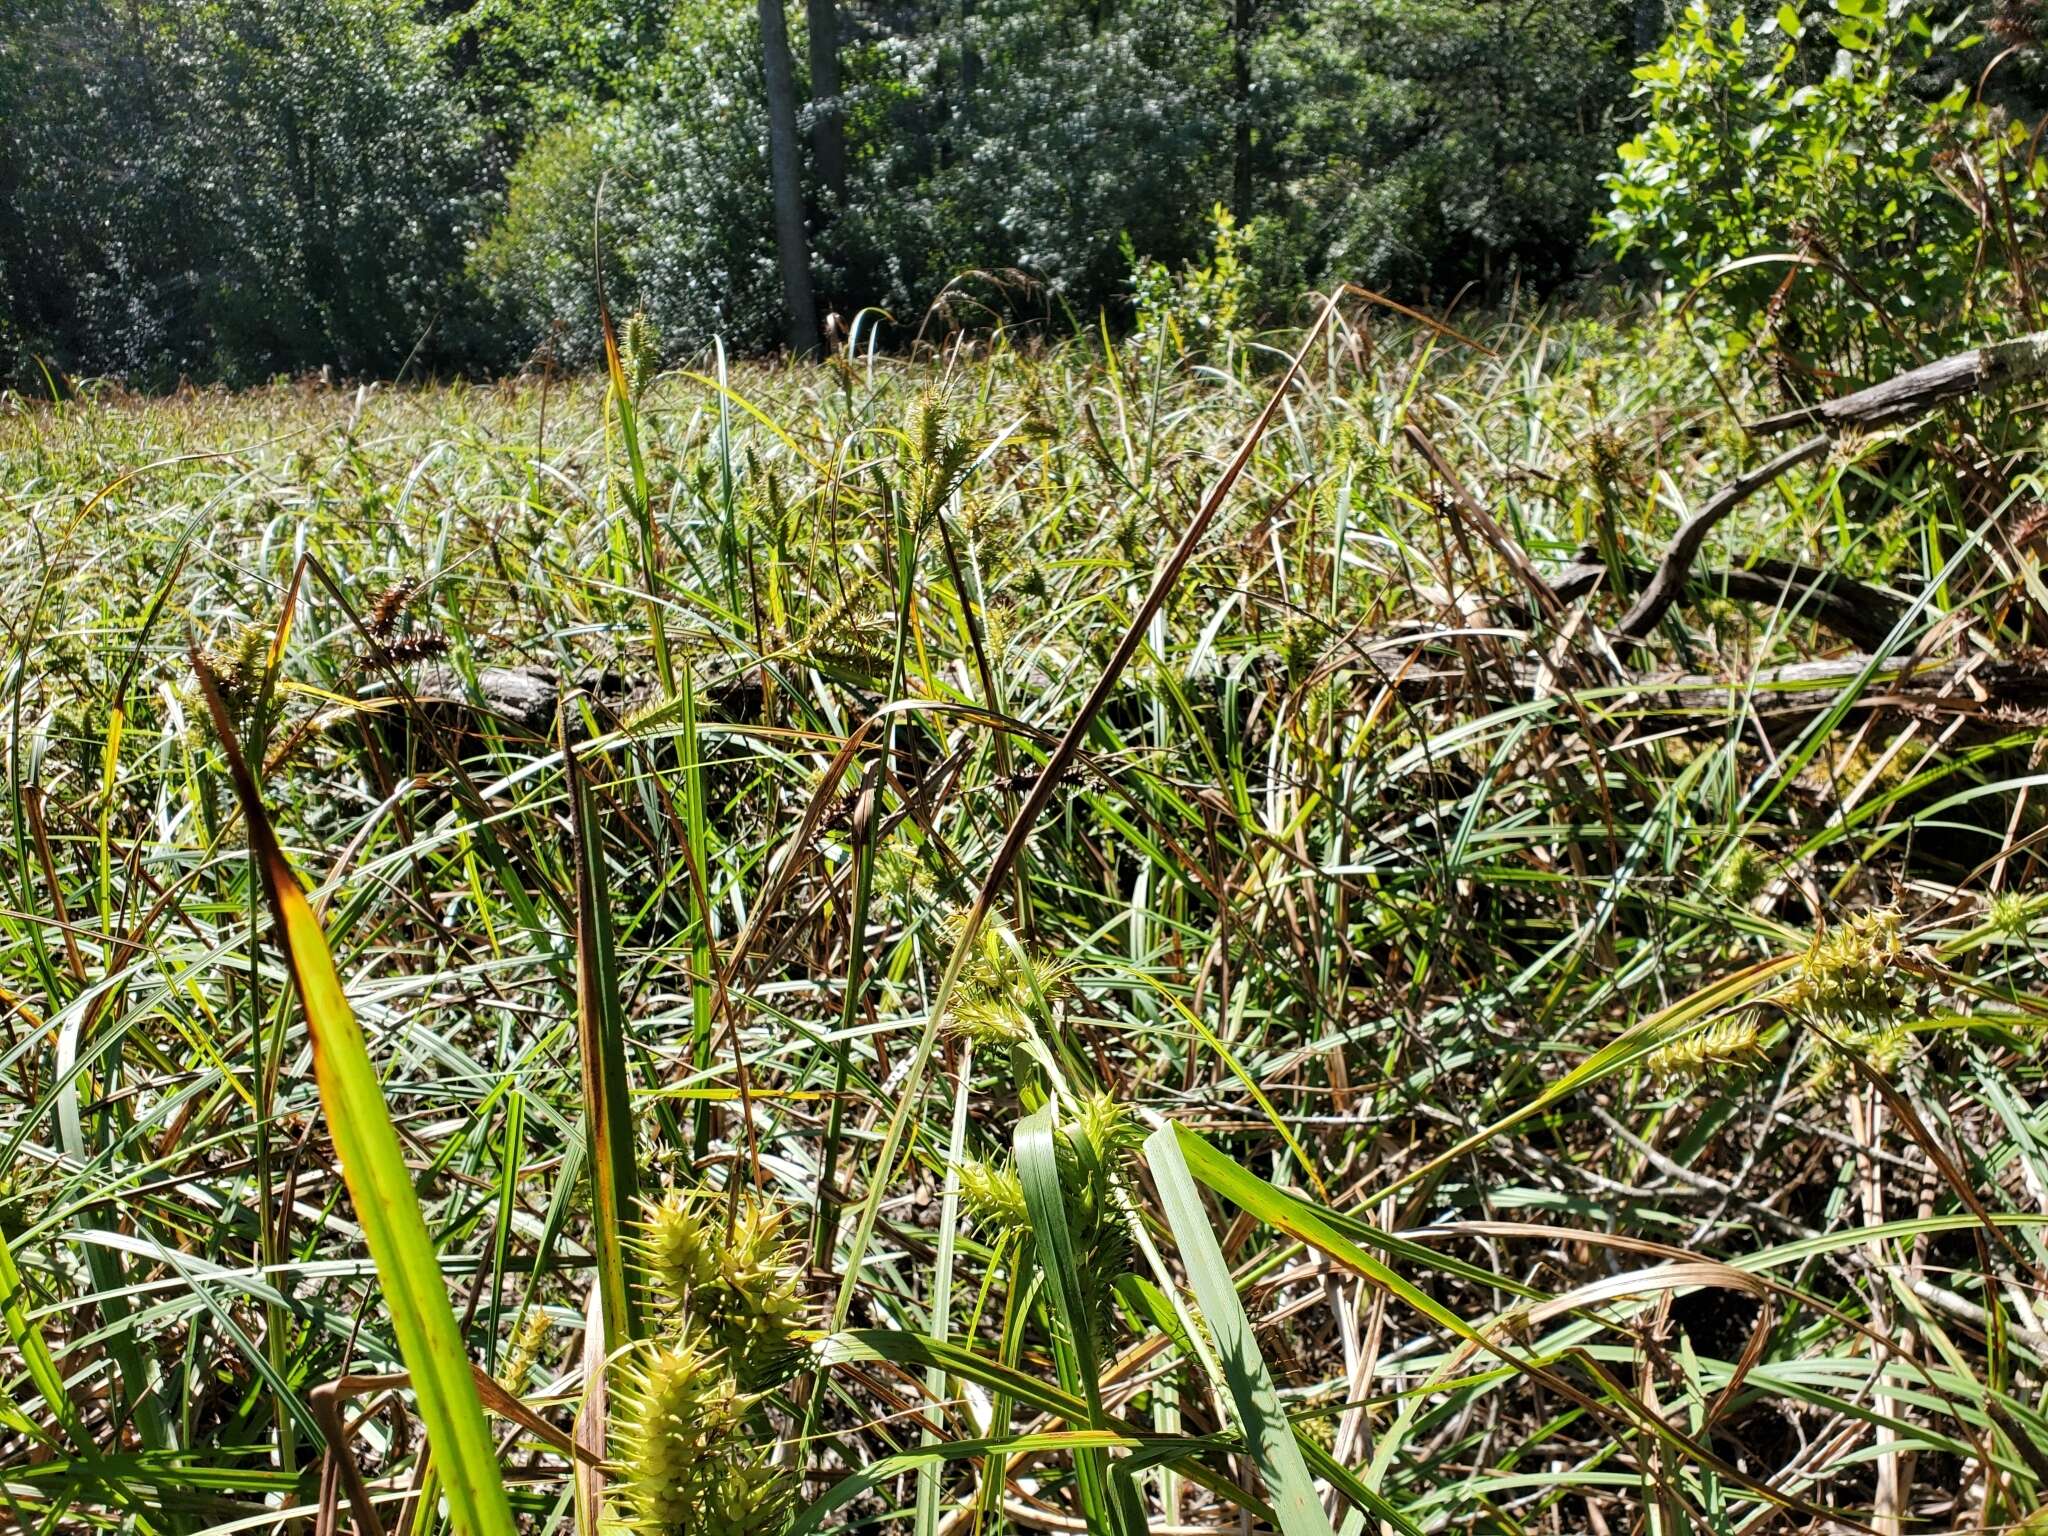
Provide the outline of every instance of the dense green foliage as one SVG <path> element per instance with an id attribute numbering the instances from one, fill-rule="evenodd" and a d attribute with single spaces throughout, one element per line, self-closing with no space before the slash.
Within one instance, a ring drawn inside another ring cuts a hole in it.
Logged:
<path id="1" fill-rule="evenodd" d="M 0 274 L 15 340 L 65 366 L 120 372 L 153 384 L 186 374 L 248 377 L 285 364 L 330 364 L 348 371 L 392 370 L 436 328 L 443 357 L 470 345 L 449 279 L 460 271 L 463 242 L 487 213 L 485 148 L 476 127 L 459 109 L 421 23 L 402 0 L 228 0 L 206 5 L 119 5 L 87 0 L 7 0 L 0 10 Z"/>
<path id="2" fill-rule="evenodd" d="M 576 363 L 596 355 L 595 242 L 619 306 L 646 308 L 676 348 L 772 346 L 782 314 L 769 207 L 762 64 L 755 6 L 738 0 L 668 8 L 636 0 L 439 0 L 5 0 L 0 6 L 0 279 L 8 370 L 26 387 L 48 366 L 151 384 L 331 366 L 347 374 L 516 366 L 540 346 Z M 1601 171 L 1624 132 L 1633 19 L 1619 0 L 1538 0 L 1533 4 L 1326 0 L 979 0 L 979 4 L 837 5 L 839 94 L 804 103 L 805 133 L 826 117 L 842 127 L 845 168 L 835 177 L 806 155 L 811 264 L 823 311 L 887 310 L 891 345 L 970 316 L 1034 318 L 1059 330 L 1129 314 L 1129 247 L 1172 266 L 1200 253 L 1213 204 L 1260 228 L 1261 305 L 1280 317 L 1309 289 L 1346 279 L 1411 297 L 1557 283 L 1579 271 Z M 809 95 L 804 7 L 791 6 L 800 92 Z M 592 241 L 598 183 L 607 181 L 600 240 Z"/>
<path id="3" fill-rule="evenodd" d="M 1978 100 L 1978 74 L 1992 61 L 1962 13 L 1940 23 L 1918 10 L 1888 9 L 1882 0 L 1841 0 L 1835 11 L 1806 18 L 1789 2 L 1759 24 L 1694 4 L 1642 70 L 1650 126 L 1623 148 L 1605 228 L 1620 252 L 1640 252 L 1674 280 L 1672 299 L 1688 307 L 1731 360 L 1759 348 L 1776 359 L 1801 398 L 1842 379 L 1870 381 L 1976 340 L 2039 324 L 2033 295 L 2048 247 L 2048 163 L 2035 156 L 2034 122 Z"/>
<path id="4" fill-rule="evenodd" d="M 23 389 L 0 400 L 0 1508 L 38 1536 L 605 1536 L 1271 1532 L 1291 1536 L 2048 1532 L 2048 585 L 2047 340 L 2035 22 L 1892 0 L 1745 8 L 1288 0 L 663 7 L 636 0 L 0 0 L 0 270 Z M 280 379 L 242 393 L 36 376 L 45 362 L 160 385 L 181 374 L 488 369 L 537 359 L 499 383 Z M 1547 302 L 1590 233 L 1639 294 Z M 1468 282 L 1498 305 L 1427 312 Z"/>

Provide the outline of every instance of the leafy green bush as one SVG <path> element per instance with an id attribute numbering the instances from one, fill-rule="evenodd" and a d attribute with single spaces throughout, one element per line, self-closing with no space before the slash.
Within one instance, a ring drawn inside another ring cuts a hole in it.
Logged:
<path id="1" fill-rule="evenodd" d="M 1627 98 L 1633 8 L 1610 0 L 1526 0 L 1519 5 L 1458 3 L 1454 0 L 1393 0 L 1367 8 L 1337 3 L 1307 7 L 1298 26 L 1274 29 L 1263 48 L 1278 166 L 1271 210 L 1305 232 L 1325 280 L 1343 279 L 1412 295 L 1426 290 L 1447 297 L 1471 281 L 1497 291 L 1513 277 L 1548 286 L 1576 275 Z"/>
<path id="2" fill-rule="evenodd" d="M 661 59 L 643 72 L 635 99 L 605 107 L 587 107 L 538 136 L 511 170 L 503 212 L 475 251 L 470 268 L 507 319 L 515 345 L 524 351 L 555 332 L 565 355 L 581 362 L 596 356 L 601 342 L 592 239 L 604 253 L 606 296 L 616 313 L 641 308 L 661 333 L 698 346 L 718 335 L 741 350 L 772 346 L 779 332 L 781 298 L 775 271 L 765 149 L 765 115 L 754 23 L 740 8 L 707 6 L 679 17 Z M 601 220 L 597 219 L 599 184 L 605 186 Z"/>
<path id="3" fill-rule="evenodd" d="M 471 257 L 471 273 L 498 304 L 523 342 L 530 348 L 559 326 L 561 346 L 573 356 L 593 357 L 602 346 L 593 278 L 593 254 L 599 191 L 624 139 L 622 113 L 616 111 L 557 125 L 537 137 L 510 173 L 504 212 Z M 616 198 L 601 229 L 615 254 L 624 222 L 635 220 L 635 201 L 627 199 L 622 213 Z M 613 299 L 630 304 L 638 294 L 632 275 L 614 262 L 606 274 Z"/>
<path id="4" fill-rule="evenodd" d="M 1670 281 L 1669 297 L 1703 322 L 1730 356 L 1764 348 L 1817 389 L 1835 390 L 1834 376 L 1868 380 L 1982 337 L 2032 328 L 2047 168 L 2031 154 L 2026 128 L 1972 98 L 1978 38 L 1964 32 L 1965 17 L 1940 24 L 1901 0 L 1836 0 L 1833 16 L 1804 16 L 1789 2 L 1760 24 L 1693 4 L 1655 56 L 1637 71 L 1649 126 L 1623 148 L 1601 233 L 1618 254 L 1638 256 Z"/>
<path id="5" fill-rule="evenodd" d="M 187 370 L 247 380 L 281 368 L 333 363 L 353 371 L 394 371 L 412 356 L 474 355 L 488 340 L 468 333 L 460 277 L 464 243 L 477 218 L 487 155 L 450 93 L 434 34 L 396 0 L 226 0 L 206 6 L 76 0 L 5 0 L 0 12 L 0 267 L 24 344 L 68 367 L 121 372 L 142 383 L 168 383 Z"/>
<path id="6" fill-rule="evenodd" d="M 1242 226 L 1220 202 L 1210 210 L 1211 245 L 1205 259 L 1188 261 L 1175 271 L 1159 260 L 1139 256 L 1126 236 L 1125 249 L 1131 264 L 1132 296 L 1136 314 L 1135 339 L 1142 347 L 1160 341 L 1172 352 L 1199 353 L 1226 345 L 1247 333 L 1255 319 L 1279 306 L 1272 274 L 1287 256 L 1279 246 L 1279 221 L 1264 216 Z"/>

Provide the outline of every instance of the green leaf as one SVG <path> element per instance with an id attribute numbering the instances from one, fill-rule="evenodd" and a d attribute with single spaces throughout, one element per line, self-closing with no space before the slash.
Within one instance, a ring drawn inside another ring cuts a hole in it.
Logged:
<path id="1" fill-rule="evenodd" d="M 1276 1522 L 1283 1536 L 1334 1536 L 1254 1335 L 1183 1154 L 1178 1127 L 1165 1126 L 1145 1142 L 1146 1157 L 1199 1306 L 1217 1346 L 1221 1371 L 1249 1452 L 1273 1501 Z"/>
<path id="2" fill-rule="evenodd" d="M 4 1226 L 0 1226 L 0 1318 L 33 1383 L 57 1423 L 81 1451 L 91 1449 L 91 1442 L 82 1429 L 63 1384 L 61 1374 L 41 1330 L 24 1305 L 25 1289 L 7 1242 Z"/>
<path id="3" fill-rule="evenodd" d="M 594 824 L 588 780 L 568 738 L 565 713 L 561 742 L 574 831 L 575 875 L 577 1028 L 587 1150 L 592 1190 L 592 1241 L 609 1351 L 641 1336 L 637 1296 L 626 1268 L 624 1232 L 638 1205 L 638 1177 L 626 1052 L 626 1032 L 611 921 L 603 849 Z"/>
<path id="4" fill-rule="evenodd" d="M 1062 1187 L 1051 1104 L 1021 1121 L 1014 1136 L 1017 1168 L 1033 1224 L 1034 1250 L 1054 1301 L 1059 1327 L 1054 1334 L 1054 1356 L 1062 1388 L 1082 1398 L 1087 1428 L 1106 1428 L 1090 1306 L 1082 1275 L 1088 1256 L 1078 1251 L 1067 1221 L 1068 1197 Z M 1082 1449 L 1075 1453 L 1079 1500 L 1091 1530 L 1140 1532 L 1144 1529 L 1141 1517 L 1133 1527 L 1127 1498 L 1119 1498 L 1109 1482 L 1107 1456 L 1098 1449 Z"/>
<path id="5" fill-rule="evenodd" d="M 380 1293 L 412 1385 L 457 1536 L 512 1536 L 513 1525 L 504 1482 L 437 1255 L 363 1035 L 353 1015 L 319 921 L 280 848 L 210 672 L 195 654 L 194 661 L 248 823 L 249 837 L 307 1022 L 321 1104 L 347 1189 L 378 1277 Z"/>

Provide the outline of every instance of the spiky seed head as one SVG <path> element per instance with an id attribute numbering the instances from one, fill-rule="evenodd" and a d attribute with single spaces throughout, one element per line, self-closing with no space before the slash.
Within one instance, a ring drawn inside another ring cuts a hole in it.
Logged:
<path id="1" fill-rule="evenodd" d="M 1716 892 L 1735 905 L 1746 906 L 1764 891 L 1772 876 L 1771 861 L 1764 851 L 1751 842 L 1744 841 L 1736 844 L 1715 872 L 1713 882 Z"/>
<path id="2" fill-rule="evenodd" d="M 386 642 L 395 638 L 405 609 L 420 591 L 420 583 L 409 579 L 401 579 L 375 594 L 366 608 L 362 627 L 377 641 Z"/>
<path id="3" fill-rule="evenodd" d="M 1006 996 L 977 997 L 969 996 L 957 999 L 948 1009 L 945 1026 L 949 1035 L 970 1040 L 978 1047 L 986 1049 L 1020 1043 L 1031 1037 L 1030 1015 Z"/>
<path id="4" fill-rule="evenodd" d="M 726 1352 L 739 1379 L 752 1384 L 770 1378 L 787 1361 L 793 1335 L 801 1325 L 800 1276 L 796 1248 L 786 1229 L 784 1212 L 752 1194 L 742 1195 L 729 1211 L 723 1197 L 671 1193 L 650 1207 L 639 1244 L 645 1265 L 659 1298 L 711 1347 Z"/>
<path id="5" fill-rule="evenodd" d="M 212 675 L 223 701 L 239 713 L 254 704 L 261 692 L 273 636 L 269 628 L 256 622 L 236 625 L 227 635 L 203 649 L 201 656 L 207 670 Z"/>
<path id="6" fill-rule="evenodd" d="M 1012 1167 L 979 1161 L 965 1161 L 956 1166 L 962 1200 L 974 1222 L 991 1237 L 1030 1230 L 1031 1225 L 1028 1208 L 1020 1178 Z"/>
<path id="7" fill-rule="evenodd" d="M 1067 968 L 1033 959 L 1000 921 L 990 915 L 975 934 L 944 1023 L 949 1032 L 974 1039 L 977 1044 L 999 1045 L 1016 1043 L 1028 1038 L 1041 1004 L 1063 995 L 1068 988 Z"/>
<path id="8" fill-rule="evenodd" d="M 639 1245 L 646 1269 L 660 1293 L 669 1301 L 684 1305 L 694 1292 L 712 1282 L 718 1272 L 715 1236 L 711 1233 L 706 1200 L 672 1191 L 657 1202 L 650 1202 Z"/>
<path id="9" fill-rule="evenodd" d="M 1905 953 L 1899 913 L 1867 910 L 1817 933 L 1803 958 L 1797 978 L 1783 991 L 1782 1000 L 1790 1007 L 1821 1022 L 1872 1032 L 1895 1023 L 1905 1003 L 1904 979 L 1899 968 Z"/>
<path id="10" fill-rule="evenodd" d="M 1323 652 L 1323 627 L 1305 615 L 1288 619 L 1282 630 L 1280 654 L 1285 674 L 1290 683 L 1300 683 L 1312 673 Z"/>
<path id="11" fill-rule="evenodd" d="M 785 1348 L 801 1322 L 796 1248 L 785 1226 L 786 1213 L 751 1195 L 742 1198 L 717 1253 L 720 1271 L 705 1310 L 705 1320 L 719 1343 L 733 1353 L 744 1374 L 746 1364 Z"/>
<path id="12" fill-rule="evenodd" d="M 1669 1081 L 1693 1080 L 1718 1072 L 1753 1070 L 1768 1058 L 1761 1041 L 1761 1030 L 1754 1017 L 1738 1016 L 1717 1020 L 1653 1051 L 1644 1060 L 1644 1067 L 1652 1076 Z"/>
<path id="13" fill-rule="evenodd" d="M 637 401 L 659 371 L 659 334 L 644 312 L 635 312 L 625 323 L 620 339 L 620 362 L 632 400 Z"/>
<path id="14" fill-rule="evenodd" d="M 873 881 L 875 894 L 886 901 L 927 900 L 933 895 L 932 882 L 925 866 L 915 849 L 900 842 L 891 842 L 878 849 L 874 856 Z"/>
<path id="15" fill-rule="evenodd" d="M 620 1498 L 634 1529 L 652 1536 L 767 1536 L 782 1525 L 790 1493 L 787 1477 L 770 1461 L 769 1436 L 755 1433 L 752 1404 L 721 1357 L 690 1340 L 647 1353 L 626 1366 L 615 1423 Z"/>
<path id="16" fill-rule="evenodd" d="M 1148 562 L 1142 526 L 1135 512 L 1125 511 L 1116 517 L 1111 526 L 1111 536 L 1127 564 L 1135 568 Z"/>
<path id="17" fill-rule="evenodd" d="M 1807 1080 L 1809 1091 L 1817 1095 L 1829 1091 L 1850 1077 L 1850 1059 L 1857 1058 L 1884 1078 L 1892 1078 L 1904 1062 L 1911 1048 L 1911 1031 L 1905 1024 L 1892 1023 L 1869 1030 L 1850 1030 L 1837 1036 L 1837 1042 L 1821 1039 L 1809 1070 Z"/>
<path id="18" fill-rule="evenodd" d="M 1080 1099 L 1074 1121 L 1074 1134 L 1086 1139 L 1101 1163 L 1120 1166 L 1144 1139 L 1145 1127 L 1132 1112 L 1127 1104 L 1106 1093 L 1085 1095 Z"/>
<path id="19" fill-rule="evenodd" d="M 2038 897 L 2018 892 L 1999 892 L 1990 899 L 1986 914 L 1986 923 L 1995 931 L 2008 937 L 2023 937 L 2031 931 L 2035 917 L 2042 904 Z"/>
<path id="20" fill-rule="evenodd" d="M 543 1307 L 535 1306 L 530 1309 L 515 1335 L 500 1372 L 499 1379 L 516 1394 L 524 1388 L 528 1377 L 539 1360 L 549 1327 L 549 1319 Z"/>

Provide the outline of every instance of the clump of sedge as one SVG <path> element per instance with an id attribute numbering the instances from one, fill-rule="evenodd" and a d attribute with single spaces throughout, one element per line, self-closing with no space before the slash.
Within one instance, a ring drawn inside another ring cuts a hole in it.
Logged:
<path id="1" fill-rule="evenodd" d="M 757 1432 L 757 1401 L 743 1393 L 732 1371 L 719 1356 L 688 1341 L 647 1354 L 627 1368 L 616 1413 L 620 1496 L 634 1528 L 651 1536 L 765 1536 L 783 1526 L 792 1489 L 787 1475 L 772 1462 L 772 1437 Z"/>
<path id="2" fill-rule="evenodd" d="M 683 1333 L 702 1340 L 707 1348 L 725 1352 L 737 1377 L 752 1384 L 771 1379 L 787 1362 L 801 1318 L 796 1247 L 784 1229 L 785 1213 L 751 1194 L 741 1196 L 729 1214 L 724 1199 L 673 1193 L 650 1208 L 640 1246 L 660 1301 L 677 1315 Z"/>

